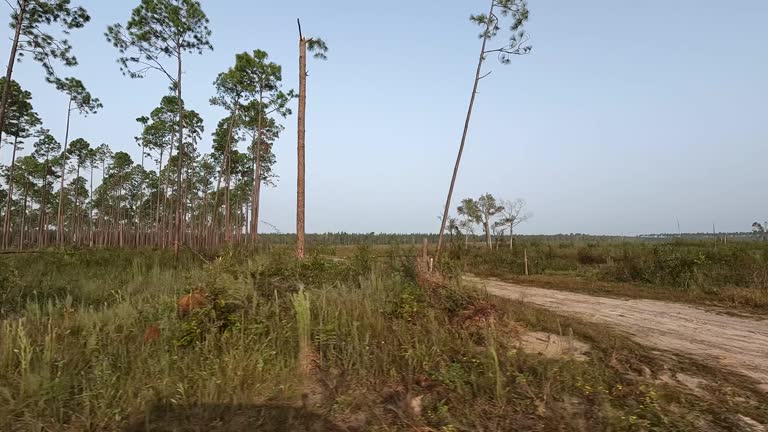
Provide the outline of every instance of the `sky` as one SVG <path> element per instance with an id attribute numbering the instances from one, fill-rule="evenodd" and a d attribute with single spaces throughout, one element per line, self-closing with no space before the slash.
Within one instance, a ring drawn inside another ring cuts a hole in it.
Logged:
<path id="1" fill-rule="evenodd" d="M 490 193 L 505 199 L 524 198 L 534 216 L 517 231 L 530 234 L 580 233 L 622 235 L 677 231 L 678 219 L 682 231 L 748 231 L 753 221 L 768 220 L 768 105 L 767 1 L 759 0 L 714 1 L 710 0 L 652 0 L 641 2 L 606 0 L 557 1 L 529 0 L 530 20 L 526 25 L 534 50 L 504 66 L 489 57 L 483 71 L 493 73 L 481 82 L 454 196 L 454 209 L 460 199 Z M 309 59 L 307 122 L 307 231 L 312 232 L 437 232 L 461 135 L 480 48 L 479 29 L 468 21 L 469 14 L 487 11 L 488 1 L 472 0 L 363 2 L 347 0 L 307 1 L 201 0 L 211 22 L 213 51 L 184 58 L 184 97 L 188 107 L 201 113 L 207 130 L 200 151 L 210 151 L 212 129 L 226 113 L 209 105 L 214 77 L 234 64 L 235 53 L 263 49 L 283 68 L 284 89 L 298 88 L 298 42 L 296 18 L 301 18 L 304 35 L 323 37 L 330 49 L 327 62 Z M 102 36 L 108 24 L 126 22 L 139 0 L 72 0 L 88 9 L 93 21 L 70 36 L 80 66 L 56 69 L 60 75 L 80 77 L 105 108 L 91 117 L 73 116 L 70 139 L 81 137 L 96 145 L 103 142 L 140 160 L 140 150 L 133 138 L 141 131 L 134 119 L 150 112 L 166 92 L 169 82 L 157 73 L 140 80 L 123 77 L 115 60 L 118 52 Z M 295 231 L 296 116 L 284 120 L 285 132 L 276 144 L 278 187 L 262 191 L 262 219 L 284 232 Z M 63 141 L 68 99 L 44 82 L 42 69 L 29 59 L 15 67 L 14 78 L 33 94 L 33 103 L 51 132 Z M 0 53 L 7 60 L 12 32 L 6 27 Z M 10 149 L 4 146 L 0 158 L 7 162 Z M 504 44 L 504 33 L 488 47 Z"/>

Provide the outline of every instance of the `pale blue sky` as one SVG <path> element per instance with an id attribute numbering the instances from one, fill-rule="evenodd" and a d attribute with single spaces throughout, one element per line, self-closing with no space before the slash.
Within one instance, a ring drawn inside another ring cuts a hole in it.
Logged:
<path id="1" fill-rule="evenodd" d="M 637 2 L 606 0 L 558 1 L 531 0 L 529 30 L 534 48 L 529 56 L 515 58 L 509 67 L 490 61 L 485 68 L 494 74 L 482 81 L 455 195 L 457 199 L 489 192 L 505 198 L 525 197 L 536 216 L 519 231 L 526 233 L 563 233 L 628 234 L 675 231 L 678 217 L 684 231 L 710 231 L 714 222 L 722 230 L 748 230 L 753 221 L 768 219 L 768 123 L 766 119 L 768 94 L 768 1 L 656 0 Z M 233 63 L 235 53 L 260 48 L 284 67 L 285 87 L 297 88 L 297 17 L 301 17 L 305 34 L 324 37 L 330 48 L 328 62 L 310 61 L 307 128 L 308 174 L 307 231 L 390 232 L 436 231 L 462 128 L 479 48 L 478 29 L 467 21 L 469 14 L 487 10 L 487 1 L 415 1 L 364 2 L 345 0 L 306 1 L 202 0 L 211 21 L 215 51 L 185 59 L 184 91 L 187 104 L 206 119 L 206 139 L 200 150 L 210 150 L 210 133 L 224 112 L 208 105 L 214 77 Z M 135 81 L 120 75 L 115 51 L 102 37 L 107 24 L 125 22 L 138 0 L 73 0 L 89 9 L 93 22 L 71 36 L 81 66 L 59 72 L 81 78 L 106 107 L 97 116 L 73 119 L 71 138 L 80 137 L 140 156 L 133 138 L 140 131 L 133 119 L 152 110 L 168 86 L 159 74 Z M 293 230 L 295 215 L 295 116 L 291 116 L 276 148 L 279 185 L 264 192 L 262 218 L 287 232 Z M 28 60 L 17 67 L 14 79 L 33 92 L 35 105 L 54 134 L 63 141 L 66 99 L 44 83 L 39 67 Z M 9 42 L 4 37 L 0 52 L 6 60 Z"/>

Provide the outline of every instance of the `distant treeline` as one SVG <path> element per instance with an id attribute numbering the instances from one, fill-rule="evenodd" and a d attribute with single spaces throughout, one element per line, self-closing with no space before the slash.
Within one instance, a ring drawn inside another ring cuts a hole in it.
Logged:
<path id="1" fill-rule="evenodd" d="M 337 232 L 335 233 L 325 233 L 307 234 L 306 239 L 309 245 L 319 246 L 342 245 L 357 245 L 361 244 L 376 245 L 390 245 L 394 244 L 407 245 L 419 245 L 426 239 L 430 244 L 438 242 L 438 233 L 357 233 Z M 617 241 L 636 242 L 681 239 L 687 240 L 706 239 L 714 239 L 755 240 L 760 238 L 751 233 L 716 233 L 655 234 L 636 236 L 606 236 L 582 234 L 578 233 L 570 234 L 542 235 L 515 235 L 522 240 L 529 241 L 545 241 L 560 242 L 564 241 L 595 242 Z M 278 245 L 287 244 L 295 244 L 296 234 L 269 233 L 260 235 L 261 240 L 268 243 Z M 470 235 L 469 242 L 484 242 L 483 235 Z M 454 234 L 449 241 L 454 240 L 459 241 L 459 236 Z M 463 243 L 463 234 L 460 239 Z"/>

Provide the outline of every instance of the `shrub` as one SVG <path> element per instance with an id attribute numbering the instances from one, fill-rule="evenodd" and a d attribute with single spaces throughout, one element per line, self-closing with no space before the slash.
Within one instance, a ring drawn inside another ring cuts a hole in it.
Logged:
<path id="1" fill-rule="evenodd" d="M 601 255 L 590 246 L 578 248 L 577 253 L 577 259 L 580 264 L 585 265 L 592 265 L 605 264 L 608 260 L 603 256 Z"/>

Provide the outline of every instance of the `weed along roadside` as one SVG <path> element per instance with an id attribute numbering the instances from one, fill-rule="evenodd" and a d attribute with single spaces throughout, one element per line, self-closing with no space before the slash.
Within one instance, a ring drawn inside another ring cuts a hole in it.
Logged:
<path id="1" fill-rule="evenodd" d="M 659 358 L 610 329 L 490 296 L 449 276 L 419 276 L 425 269 L 406 258 L 376 262 L 365 247 L 345 261 L 312 257 L 297 262 L 287 247 L 264 256 L 231 252 L 206 264 L 192 256 L 178 269 L 170 252 L 87 251 L 33 257 L 18 255 L 2 261 L 3 296 L 0 381 L 5 404 L 0 405 L 1 430 L 196 430 L 202 426 L 216 430 L 277 430 L 289 423 L 293 430 L 498 430 L 669 430 L 736 430 L 746 418 L 765 423 L 765 395 L 732 376 L 690 363 Z M 207 299 L 180 315 L 178 300 L 193 292 Z M 698 381 L 695 390 L 681 383 L 686 376 Z"/>

